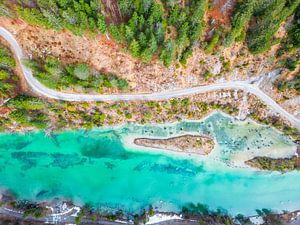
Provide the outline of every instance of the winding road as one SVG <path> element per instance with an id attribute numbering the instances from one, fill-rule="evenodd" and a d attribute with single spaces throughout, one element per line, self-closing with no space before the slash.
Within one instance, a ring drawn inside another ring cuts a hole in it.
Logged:
<path id="1" fill-rule="evenodd" d="M 77 94 L 65 93 L 50 89 L 41 84 L 38 80 L 34 78 L 31 70 L 22 63 L 22 59 L 25 59 L 22 51 L 18 43 L 10 32 L 0 26 L 0 35 L 9 42 L 18 60 L 25 78 L 31 89 L 38 94 L 49 98 L 67 101 L 120 101 L 143 100 L 155 101 L 156 100 L 164 100 L 182 96 L 190 95 L 225 89 L 243 90 L 257 96 L 259 98 L 267 105 L 282 116 L 291 122 L 296 127 L 300 130 L 300 120 L 285 110 L 270 97 L 259 88 L 257 84 L 253 84 L 248 81 L 232 81 L 220 83 L 216 83 L 211 85 L 179 89 L 153 93 L 137 94 Z"/>

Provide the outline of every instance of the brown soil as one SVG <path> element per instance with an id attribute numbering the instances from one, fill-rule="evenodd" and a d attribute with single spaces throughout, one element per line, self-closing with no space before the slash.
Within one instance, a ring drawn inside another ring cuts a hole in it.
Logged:
<path id="1" fill-rule="evenodd" d="M 174 137 L 166 139 L 161 139 L 141 138 L 137 138 L 134 140 L 134 144 L 146 147 L 169 150 L 176 152 L 181 152 L 205 155 L 209 154 L 213 149 L 214 147 L 214 143 L 212 139 L 208 137 L 200 136 L 188 135 L 184 135 L 182 136 Z"/>
<path id="2" fill-rule="evenodd" d="M 226 27 L 230 26 L 231 19 L 230 21 L 230 19 L 234 9 L 235 3 L 236 5 L 236 0 L 213 0 L 212 3 L 211 9 L 209 11 L 208 9 L 207 15 L 208 21 L 215 21 L 215 26 L 216 28 L 222 26 Z"/>
<path id="3" fill-rule="evenodd" d="M 7 107 L 0 107 L 0 117 L 4 116 L 11 112 L 11 111 L 12 110 Z"/>

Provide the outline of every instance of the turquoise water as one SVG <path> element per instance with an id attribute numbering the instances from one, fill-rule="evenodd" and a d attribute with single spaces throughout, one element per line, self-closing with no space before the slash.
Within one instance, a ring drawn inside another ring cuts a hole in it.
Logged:
<path id="1" fill-rule="evenodd" d="M 183 205 L 191 202 L 207 204 L 211 209 L 222 208 L 233 214 L 242 213 L 246 215 L 253 214 L 255 209 L 268 208 L 275 210 L 294 210 L 300 208 L 300 172 L 292 172 L 284 174 L 257 171 L 245 168 L 236 168 L 229 166 L 233 155 L 237 152 L 258 151 L 264 148 L 293 148 L 293 143 L 281 134 L 272 129 L 249 122 L 241 123 L 218 113 L 212 115 L 202 122 L 187 121 L 173 124 L 144 126 L 132 124 L 112 129 L 86 131 L 71 131 L 55 134 L 53 139 L 46 137 L 43 132 L 26 134 L 0 134 L 0 186 L 11 191 L 16 194 L 18 198 L 36 200 L 50 200 L 56 197 L 70 199 L 80 204 L 88 202 L 99 208 L 122 209 L 131 212 L 135 212 L 151 204 L 161 211 L 179 211 Z M 128 138 L 134 136 L 142 136 L 165 137 L 188 132 L 211 135 L 218 144 L 211 156 L 201 157 L 164 154 L 146 149 L 138 151 L 129 143 Z"/>

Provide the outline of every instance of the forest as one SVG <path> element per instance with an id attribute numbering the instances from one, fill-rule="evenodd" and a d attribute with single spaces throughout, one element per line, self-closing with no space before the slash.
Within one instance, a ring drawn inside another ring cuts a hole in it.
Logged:
<path id="1" fill-rule="evenodd" d="M 194 45 L 200 38 L 205 26 L 203 19 L 208 6 L 208 0 L 190 0 L 188 4 L 184 7 L 179 7 L 179 5 L 170 0 L 164 0 L 162 5 L 153 0 L 142 0 L 138 1 L 130 0 L 119 0 L 120 9 L 126 19 L 126 21 L 120 25 L 120 32 L 123 38 L 126 42 L 132 55 L 135 57 L 141 58 L 144 62 L 149 62 L 157 51 L 160 50 L 159 56 L 165 66 L 169 67 L 174 60 L 178 60 L 185 65 L 187 59 L 192 53 Z"/>
<path id="2" fill-rule="evenodd" d="M 58 30 L 65 28 L 73 32 L 74 34 L 81 35 L 87 30 L 93 33 L 106 33 L 106 28 L 105 17 L 101 13 L 101 5 L 99 0 L 91 0 L 87 1 L 83 0 L 79 0 L 75 1 L 71 0 L 29 0 L 25 1 L 21 0 L 18 0 L 16 10 L 17 14 L 31 24 L 41 26 L 45 28 L 52 28 Z"/>
<path id="3" fill-rule="evenodd" d="M 24 1 L 16 0 L 12 6 L 3 4 L 0 9 L 1 14 L 12 14 L 8 9 L 12 10 L 16 15 L 21 17 L 30 24 L 58 30 L 67 29 L 78 35 L 84 35 L 87 31 L 92 37 L 98 34 L 110 34 L 115 41 L 120 44 L 135 57 L 146 63 L 150 62 L 153 58 L 159 58 L 166 67 L 179 63 L 185 65 L 196 47 L 202 47 L 207 54 L 212 54 L 220 49 L 232 46 L 236 42 L 245 42 L 251 54 L 259 54 L 269 50 L 275 44 L 286 41 L 288 46 L 299 49 L 299 24 L 294 26 L 290 29 L 288 37 L 283 40 L 278 40 L 275 35 L 279 28 L 290 16 L 295 15 L 300 2 L 300 0 L 238 0 L 233 12 L 230 26 L 217 28 L 211 37 L 207 37 L 208 27 L 206 15 L 212 4 L 210 0 L 189 0 L 185 1 L 175 0 L 116 0 L 123 19 L 118 23 L 114 23 L 109 19 L 101 0 L 28 0 Z"/>
<path id="4" fill-rule="evenodd" d="M 277 31 L 282 23 L 286 21 L 288 17 L 294 14 L 296 10 L 300 3 L 300 0 L 296 0 L 292 1 L 288 0 L 243 0 L 245 1 L 240 1 L 236 7 L 232 20 L 231 25 L 231 29 L 224 40 L 224 44 L 227 48 L 234 43 L 245 31 L 246 35 L 246 42 L 250 52 L 254 54 L 262 53 L 270 49 L 273 45 L 278 43 L 278 40 L 274 36 Z M 251 20 L 255 22 L 250 23 Z"/>
<path id="5" fill-rule="evenodd" d="M 32 70 L 34 76 L 42 83 L 46 86 L 53 89 L 62 90 L 68 90 L 84 92 L 89 93 L 94 92 L 99 93 L 103 93 L 104 89 L 117 90 L 124 92 L 128 91 L 130 87 L 128 83 L 125 79 L 120 78 L 113 74 L 99 73 L 101 72 L 91 69 L 88 65 L 84 63 L 76 64 L 70 64 L 63 66 L 59 60 L 53 57 L 49 56 L 45 59 L 41 59 L 41 58 L 29 60 L 25 62 Z"/>

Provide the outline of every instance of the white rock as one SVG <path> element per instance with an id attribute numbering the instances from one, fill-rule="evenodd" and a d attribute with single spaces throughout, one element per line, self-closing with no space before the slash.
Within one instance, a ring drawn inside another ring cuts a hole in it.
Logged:
<path id="1" fill-rule="evenodd" d="M 178 219 L 183 219 L 180 216 L 176 215 L 166 215 L 162 214 L 158 213 L 160 214 L 156 214 L 150 217 L 149 216 L 149 221 L 145 224 L 151 224 L 158 223 L 164 221 Z"/>
<path id="2" fill-rule="evenodd" d="M 264 223 L 264 221 L 262 217 L 260 216 L 254 216 L 256 217 L 251 217 L 249 218 L 251 222 L 255 225 L 260 225 Z"/>

